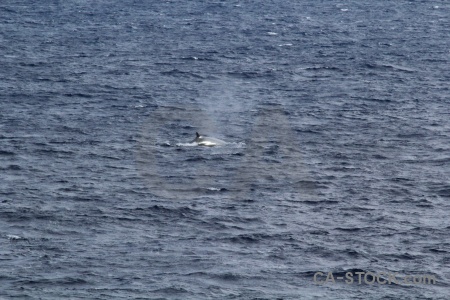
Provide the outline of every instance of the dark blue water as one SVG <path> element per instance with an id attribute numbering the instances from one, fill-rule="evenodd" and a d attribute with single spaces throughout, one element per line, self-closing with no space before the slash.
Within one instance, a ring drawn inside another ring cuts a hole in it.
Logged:
<path id="1" fill-rule="evenodd" d="M 34 1 L 6 0 L 0 2 L 0 299 L 447 299 L 450 295 L 450 18 L 449 1 L 154 1 Z M 435 276 L 435 284 L 376 284 L 314 283 L 314 275 L 318 271 L 343 276 L 348 272 L 397 272 L 399 278 L 423 274 Z M 187 147 L 197 131 L 230 142 L 222 147 Z"/>

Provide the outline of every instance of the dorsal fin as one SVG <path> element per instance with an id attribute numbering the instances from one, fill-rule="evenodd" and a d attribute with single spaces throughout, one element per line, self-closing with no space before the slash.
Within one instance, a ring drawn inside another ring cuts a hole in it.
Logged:
<path id="1" fill-rule="evenodd" d="M 196 133 L 196 136 L 197 138 L 201 136 L 200 135 L 197 131 Z"/>

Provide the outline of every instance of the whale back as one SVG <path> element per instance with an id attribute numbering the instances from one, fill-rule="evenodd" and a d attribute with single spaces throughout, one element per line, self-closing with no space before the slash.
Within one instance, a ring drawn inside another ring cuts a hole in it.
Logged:
<path id="1" fill-rule="evenodd" d="M 226 144 L 226 142 L 222 141 L 222 140 L 210 137 L 203 136 L 196 132 L 196 137 L 193 142 L 194 142 L 201 146 L 213 146 Z"/>

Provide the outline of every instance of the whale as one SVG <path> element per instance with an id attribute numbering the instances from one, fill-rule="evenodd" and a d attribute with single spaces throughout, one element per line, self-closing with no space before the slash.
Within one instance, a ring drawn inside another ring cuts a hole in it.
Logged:
<path id="1" fill-rule="evenodd" d="M 207 146 L 209 147 L 222 145 L 226 144 L 226 142 L 222 140 L 215 138 L 202 135 L 197 132 L 196 131 L 196 136 L 194 140 L 191 142 L 195 143 L 200 146 Z"/>

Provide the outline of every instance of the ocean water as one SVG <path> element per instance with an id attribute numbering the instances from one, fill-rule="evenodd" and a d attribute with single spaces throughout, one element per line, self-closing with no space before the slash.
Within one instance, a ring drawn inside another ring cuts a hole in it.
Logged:
<path id="1" fill-rule="evenodd" d="M 5 0 L 0 2 L 0 299 L 450 299 L 450 5 L 449 1 L 310 1 L 156 1 L 106 0 L 48 1 Z M 221 147 L 189 147 L 197 131 L 229 142 Z M 371 276 L 359 283 L 357 272 L 380 274 L 382 280 L 395 273 L 397 281 L 371 283 Z M 435 277 L 435 282 L 410 283 L 424 275 Z M 351 272 L 355 282 L 340 280 Z M 330 271 L 335 281 L 324 281 Z"/>

